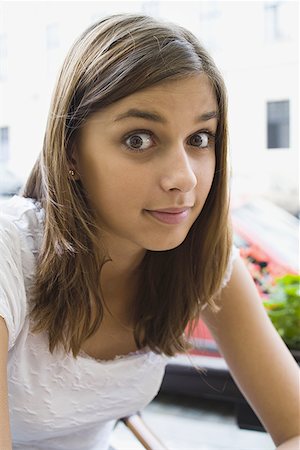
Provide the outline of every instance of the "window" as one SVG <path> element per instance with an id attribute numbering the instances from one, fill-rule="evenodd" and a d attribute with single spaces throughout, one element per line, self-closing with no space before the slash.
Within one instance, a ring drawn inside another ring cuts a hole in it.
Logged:
<path id="1" fill-rule="evenodd" d="M 267 149 L 284 148 L 289 148 L 290 143 L 289 142 L 289 100 L 284 101 L 267 102 Z"/>
<path id="2" fill-rule="evenodd" d="M 0 163 L 6 163 L 9 159 L 9 131 L 8 127 L 0 127 Z"/>
<path id="3" fill-rule="evenodd" d="M 264 5 L 265 32 L 265 37 L 266 41 L 271 43 L 280 41 L 285 40 L 290 38 L 292 30 L 291 23 L 293 23 L 293 18 L 294 12 L 291 6 L 291 2 L 285 1 L 267 1 Z"/>
<path id="4" fill-rule="evenodd" d="M 7 77 L 7 36 L 4 34 L 0 34 L 0 81 L 5 81 Z"/>
<path id="5" fill-rule="evenodd" d="M 266 2 L 264 7 L 265 9 L 265 26 L 266 40 L 271 41 L 278 39 L 280 36 L 278 22 L 278 14 L 279 2 L 274 1 L 276 2 L 269 1 L 271 2 Z"/>

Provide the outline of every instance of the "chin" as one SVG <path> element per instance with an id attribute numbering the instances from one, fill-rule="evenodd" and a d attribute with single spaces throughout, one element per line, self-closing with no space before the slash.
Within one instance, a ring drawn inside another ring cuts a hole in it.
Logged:
<path id="1" fill-rule="evenodd" d="M 166 251 L 174 249 L 179 246 L 183 243 L 186 237 L 186 235 L 184 238 L 180 239 L 173 240 L 168 242 L 165 241 L 160 243 L 156 242 L 156 243 L 151 245 L 147 247 L 147 250 L 154 251 Z"/>

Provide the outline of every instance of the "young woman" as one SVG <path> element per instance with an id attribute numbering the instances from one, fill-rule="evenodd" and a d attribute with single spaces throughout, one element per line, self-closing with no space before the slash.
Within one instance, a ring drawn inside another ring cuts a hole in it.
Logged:
<path id="1" fill-rule="evenodd" d="M 116 419 L 145 407 L 158 392 L 168 357 L 187 348 L 186 325 L 202 317 L 214 335 L 235 379 L 280 449 L 296 449 L 299 417 L 297 394 L 299 372 L 296 364 L 267 317 L 250 276 L 232 247 L 228 210 L 227 126 L 225 86 L 215 64 L 193 35 L 181 27 L 160 22 L 145 16 L 117 15 L 102 20 L 85 31 L 71 49 L 63 65 L 53 97 L 42 151 L 21 196 L 15 196 L 3 206 L 0 224 L 1 264 L 0 285 L 0 449 L 105 450 Z"/>

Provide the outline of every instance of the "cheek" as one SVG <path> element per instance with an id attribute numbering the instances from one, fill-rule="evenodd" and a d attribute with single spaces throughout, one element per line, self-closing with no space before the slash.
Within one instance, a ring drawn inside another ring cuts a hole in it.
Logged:
<path id="1" fill-rule="evenodd" d="M 147 177 L 139 170 L 135 167 L 131 168 L 127 165 L 121 164 L 121 162 L 115 163 L 111 160 L 108 165 L 105 160 L 101 161 L 92 160 L 84 165 L 84 171 L 82 179 L 83 184 L 88 196 L 92 202 L 97 208 L 108 212 L 116 208 L 121 209 L 125 209 L 141 201 L 144 195 L 147 191 Z"/>
<path id="2" fill-rule="evenodd" d="M 203 161 L 199 164 L 197 172 L 198 188 L 203 190 L 203 194 L 208 194 L 209 191 L 212 184 L 215 172 L 215 156 L 216 155 L 212 154 L 204 161 Z"/>

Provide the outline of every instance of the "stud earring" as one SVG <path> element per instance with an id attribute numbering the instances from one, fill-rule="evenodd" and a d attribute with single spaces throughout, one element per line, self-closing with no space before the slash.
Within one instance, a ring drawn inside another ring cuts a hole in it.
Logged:
<path id="1" fill-rule="evenodd" d="M 69 175 L 72 177 L 76 176 L 75 175 L 75 171 L 71 169 L 69 169 Z"/>

